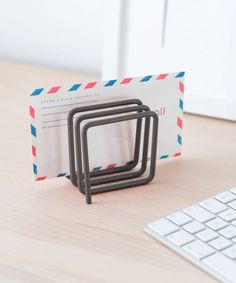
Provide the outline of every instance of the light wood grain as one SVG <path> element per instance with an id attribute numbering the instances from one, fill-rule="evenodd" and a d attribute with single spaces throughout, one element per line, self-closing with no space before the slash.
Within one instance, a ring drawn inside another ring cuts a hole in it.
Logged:
<path id="1" fill-rule="evenodd" d="M 167 161 L 158 162 L 156 179 L 150 185 L 105 194 L 95 195 L 91 206 L 86 205 L 83 196 L 64 178 L 54 179 L 42 182 L 32 182 L 31 151 L 31 138 L 29 134 L 27 90 L 35 87 L 95 79 L 72 72 L 0 61 L 0 90 L 1 100 L 0 123 L 1 127 L 0 142 L 0 282 L 9 283 L 23 282 L 38 283 L 60 283 L 87 282 L 91 283 L 150 282 L 216 282 L 211 277 L 165 247 L 144 234 L 143 227 L 146 223 L 221 191 L 236 185 L 236 123 L 189 115 L 184 116 L 183 153 L 182 157 Z"/>

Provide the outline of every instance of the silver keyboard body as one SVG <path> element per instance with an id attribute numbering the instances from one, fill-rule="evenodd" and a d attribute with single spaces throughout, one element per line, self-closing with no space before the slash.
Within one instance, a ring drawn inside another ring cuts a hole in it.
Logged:
<path id="1" fill-rule="evenodd" d="M 198 203 L 150 223 L 144 228 L 145 232 L 187 259 L 219 280 L 223 282 L 236 283 L 236 188 L 223 192 Z"/>

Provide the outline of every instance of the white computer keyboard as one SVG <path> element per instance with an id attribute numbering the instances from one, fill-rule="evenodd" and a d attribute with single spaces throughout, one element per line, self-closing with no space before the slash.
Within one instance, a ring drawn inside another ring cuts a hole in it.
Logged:
<path id="1" fill-rule="evenodd" d="M 204 270 L 223 282 L 236 282 L 236 188 L 223 192 L 205 200 L 165 217 L 148 224 L 143 230 L 147 233 Z"/>

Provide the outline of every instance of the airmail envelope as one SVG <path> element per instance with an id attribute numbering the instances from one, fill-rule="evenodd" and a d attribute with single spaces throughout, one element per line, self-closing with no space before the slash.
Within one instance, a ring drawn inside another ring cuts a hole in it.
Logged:
<path id="1" fill-rule="evenodd" d="M 30 102 L 29 111 L 31 123 L 30 127 L 32 139 L 33 171 L 36 180 L 43 180 L 47 178 L 64 176 L 69 174 L 68 137 L 67 126 L 67 117 L 70 110 L 76 107 L 111 101 L 130 99 L 134 98 L 139 99 L 153 111 L 157 113 L 159 117 L 158 144 L 157 150 L 158 158 L 160 159 L 177 156 L 181 155 L 182 133 L 183 99 L 184 85 L 184 72 L 180 72 L 132 78 L 128 78 L 113 80 L 87 83 L 79 82 L 72 85 L 59 86 L 55 86 L 44 88 L 38 88 L 30 93 Z M 88 138 L 90 169 L 106 169 L 110 164 L 117 166 L 123 165 L 132 160 L 134 152 L 135 132 L 135 121 L 127 121 L 119 123 L 101 126 L 90 129 Z"/>

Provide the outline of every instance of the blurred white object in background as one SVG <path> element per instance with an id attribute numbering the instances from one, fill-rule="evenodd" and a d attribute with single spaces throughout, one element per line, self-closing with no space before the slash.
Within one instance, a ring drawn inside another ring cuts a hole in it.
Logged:
<path id="1" fill-rule="evenodd" d="M 186 71 L 185 106 L 185 111 L 233 120 L 236 120 L 235 72 L 236 64 L 236 36 L 235 32 L 236 20 L 236 1 L 232 0 L 177 0 L 148 0 L 144 1 L 138 0 L 116 0 L 111 1 L 107 0 L 106 4 L 109 9 L 109 13 L 104 13 L 108 23 L 105 26 L 103 72 L 104 79 L 119 76 L 136 76 L 146 74 L 156 74 L 160 72 Z M 113 53 L 115 44 L 118 49 Z M 111 4 L 115 1 L 116 5 Z M 117 32 L 112 33 L 113 29 Z"/>

